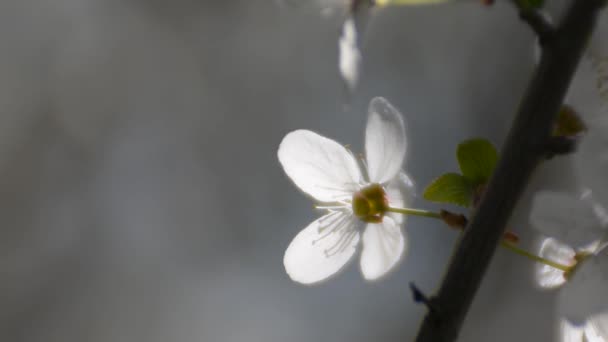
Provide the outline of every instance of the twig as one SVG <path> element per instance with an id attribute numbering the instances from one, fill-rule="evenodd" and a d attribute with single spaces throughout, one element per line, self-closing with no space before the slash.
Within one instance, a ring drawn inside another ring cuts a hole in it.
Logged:
<path id="1" fill-rule="evenodd" d="M 536 10 L 520 10 L 519 17 L 524 21 L 530 26 L 537 35 L 539 39 L 541 46 L 546 44 L 555 34 L 555 29 L 552 24 L 540 11 Z"/>
<path id="2" fill-rule="evenodd" d="M 486 270 L 504 233 L 506 224 L 516 203 L 536 166 L 547 154 L 546 147 L 551 135 L 552 127 L 580 58 L 593 29 L 600 8 L 605 4 L 606 0 L 573 0 L 563 20 L 556 28 L 553 37 L 542 46 L 542 55 L 519 109 L 501 154 L 501 159 L 478 208 L 459 242 L 437 295 L 432 297 L 435 310 L 428 312 L 420 329 L 416 342 L 443 342 L 456 340 L 465 317 Z"/>
<path id="3" fill-rule="evenodd" d="M 433 303 L 433 300 L 424 294 L 414 283 L 410 283 L 410 290 L 411 290 L 414 302 L 419 303 L 425 304 L 430 312 L 433 312 L 434 314 L 438 314 L 438 313 Z"/>
<path id="4" fill-rule="evenodd" d="M 557 155 L 561 155 L 568 154 L 572 153 L 576 151 L 578 136 L 555 136 L 550 138 L 547 142 L 546 149 L 547 153 L 546 155 L 547 159 L 550 159 Z"/>

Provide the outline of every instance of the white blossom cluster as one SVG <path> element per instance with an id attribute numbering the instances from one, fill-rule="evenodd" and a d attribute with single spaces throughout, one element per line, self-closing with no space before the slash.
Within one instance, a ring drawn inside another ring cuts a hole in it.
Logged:
<path id="1" fill-rule="evenodd" d="M 566 102 L 576 111 L 586 126 L 574 157 L 574 162 L 577 179 L 572 180 L 582 185 L 578 194 L 561 193 L 549 190 L 540 191 L 535 197 L 530 218 L 531 225 L 548 238 L 543 242 L 540 253 L 543 257 L 572 267 L 571 271 L 565 273 L 544 264 L 537 269 L 537 280 L 542 287 L 559 287 L 557 311 L 562 320 L 563 341 L 608 341 L 608 248 L 608 194 L 608 42 L 603 39 L 606 23 L 602 21 L 582 60 L 569 90 Z"/>

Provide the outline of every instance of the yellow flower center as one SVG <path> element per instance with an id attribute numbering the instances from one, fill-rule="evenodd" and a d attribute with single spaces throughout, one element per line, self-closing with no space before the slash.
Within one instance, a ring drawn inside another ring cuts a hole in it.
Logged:
<path id="1" fill-rule="evenodd" d="M 372 184 L 355 193 L 352 198 L 352 203 L 353 213 L 360 219 L 366 222 L 375 223 L 382 222 L 382 219 L 389 206 L 386 193 L 383 187 L 379 184 Z"/>

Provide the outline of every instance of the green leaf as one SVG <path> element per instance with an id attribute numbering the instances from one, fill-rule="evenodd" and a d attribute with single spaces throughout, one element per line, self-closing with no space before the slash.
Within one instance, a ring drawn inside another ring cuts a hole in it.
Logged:
<path id="1" fill-rule="evenodd" d="M 441 203 L 447 203 L 459 205 L 465 207 L 469 207 L 471 203 L 474 188 L 466 178 L 459 174 L 453 173 L 446 173 L 431 182 L 424 191 L 423 196 L 426 200 Z"/>
<path id="2" fill-rule="evenodd" d="M 487 183 L 493 172 L 498 159 L 498 154 L 492 143 L 485 139 L 470 139 L 459 144 L 457 150 L 457 157 L 462 174 L 473 186 Z"/>
<path id="3" fill-rule="evenodd" d="M 560 109 L 558 116 L 554 125 L 553 132 L 553 136 L 575 136 L 579 134 L 584 133 L 587 129 L 586 125 L 577 113 L 572 107 L 567 105 L 563 105 Z"/>
<path id="4" fill-rule="evenodd" d="M 517 0 L 518 5 L 520 9 L 527 10 L 533 10 L 537 9 L 542 8 L 544 4 L 544 0 Z"/>

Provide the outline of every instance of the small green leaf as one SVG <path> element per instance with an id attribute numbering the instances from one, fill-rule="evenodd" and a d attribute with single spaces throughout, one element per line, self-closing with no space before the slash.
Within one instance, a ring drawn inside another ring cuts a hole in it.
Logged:
<path id="1" fill-rule="evenodd" d="M 544 4 L 544 0 L 517 0 L 518 5 L 520 9 L 527 10 L 533 10 L 537 9 L 542 8 Z"/>
<path id="2" fill-rule="evenodd" d="M 553 132 L 553 136 L 574 136 L 585 132 L 587 129 L 585 124 L 578 114 L 572 107 L 567 105 L 563 105 L 560 109 L 559 113 L 554 125 Z"/>
<path id="3" fill-rule="evenodd" d="M 465 207 L 469 207 L 471 203 L 474 188 L 467 179 L 460 175 L 455 173 L 446 173 L 431 182 L 424 191 L 423 196 L 426 200 L 442 203 L 447 203 L 459 205 Z"/>
<path id="4" fill-rule="evenodd" d="M 485 139 L 470 139 L 459 144 L 457 150 L 457 157 L 462 174 L 473 186 L 487 183 L 493 172 L 498 159 L 498 154 L 492 143 Z"/>

